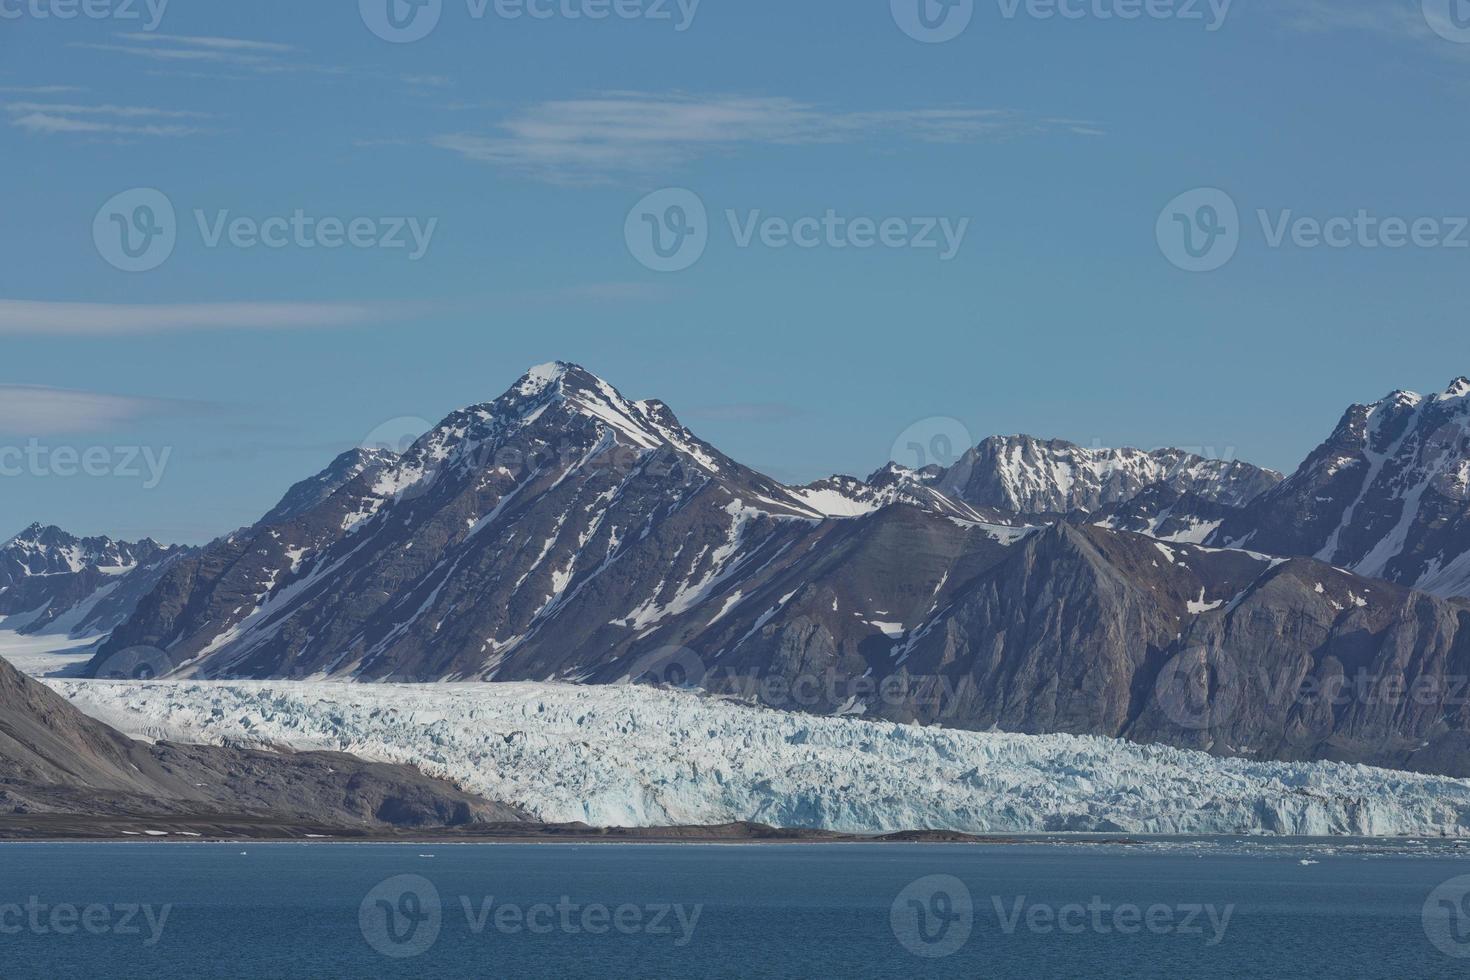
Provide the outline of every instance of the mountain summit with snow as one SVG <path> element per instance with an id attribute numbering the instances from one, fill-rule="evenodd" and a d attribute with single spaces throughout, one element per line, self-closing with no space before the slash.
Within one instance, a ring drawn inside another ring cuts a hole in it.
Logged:
<path id="1" fill-rule="evenodd" d="M 1429 396 L 1398 390 L 1375 403 L 1351 406 L 1331 435 L 1288 480 L 1252 501 L 1243 512 L 1225 521 L 1210 543 L 1287 555 L 1308 555 L 1354 572 L 1445 595 L 1470 595 L 1470 379 L 1460 377 L 1441 393 Z"/>

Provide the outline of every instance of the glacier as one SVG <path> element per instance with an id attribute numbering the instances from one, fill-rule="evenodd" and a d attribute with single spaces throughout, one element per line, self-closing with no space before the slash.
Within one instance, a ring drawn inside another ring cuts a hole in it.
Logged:
<path id="1" fill-rule="evenodd" d="M 1090 832 L 1141 834 L 1470 837 L 1470 781 L 1343 764 L 1255 762 L 1093 737 L 985 733 L 779 712 L 697 694 L 633 686 L 594 687 L 548 683 L 373 685 L 325 682 L 87 681 L 48 677 L 45 682 L 85 712 L 137 738 L 342 751 L 379 761 L 409 763 L 493 799 L 516 803 L 543 821 L 607 826 L 707 825 L 738 821 L 859 833 L 938 829 L 975 833 Z"/>

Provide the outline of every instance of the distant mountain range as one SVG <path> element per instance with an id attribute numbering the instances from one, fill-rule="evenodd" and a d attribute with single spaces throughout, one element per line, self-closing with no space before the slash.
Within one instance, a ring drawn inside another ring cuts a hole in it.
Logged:
<path id="1" fill-rule="evenodd" d="M 132 615 L 139 601 L 155 587 L 163 573 L 173 562 L 192 552 L 188 548 L 161 545 L 151 540 L 124 543 L 104 537 L 78 538 L 59 529 L 35 524 L 0 547 L 0 620 L 6 628 L 25 633 L 53 633 L 81 637 L 105 635 Z"/>
<path id="2" fill-rule="evenodd" d="M 104 676 L 127 650 L 154 648 L 163 670 L 194 677 L 621 682 L 670 677 L 780 707 L 1021 732 L 1092 733 L 1270 759 L 1331 758 L 1470 775 L 1470 707 L 1450 689 L 1470 668 L 1470 380 L 1429 398 L 1402 393 L 1349 411 L 1333 435 L 1290 478 L 1240 461 L 1212 461 L 1181 451 L 1100 450 L 1021 436 L 987 439 L 948 468 L 885 467 L 865 480 L 843 476 L 792 488 L 739 464 L 690 432 L 661 401 L 632 401 L 582 367 L 561 363 L 535 368 L 497 400 L 453 413 L 403 454 L 354 451 L 295 488 L 260 523 L 156 564 L 157 576 L 90 665 Z M 1436 685 L 1441 694 L 1408 704 L 1364 697 L 1327 705 L 1298 691 L 1360 678 Z M 31 573 L 0 584 L 0 610 L 24 604 L 9 593 L 49 569 L 29 543 Z M 1179 676 L 1187 683 L 1183 703 L 1158 694 Z"/>

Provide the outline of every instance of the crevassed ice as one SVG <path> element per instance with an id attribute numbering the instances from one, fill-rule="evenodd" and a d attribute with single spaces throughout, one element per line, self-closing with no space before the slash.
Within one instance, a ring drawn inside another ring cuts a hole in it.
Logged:
<path id="1" fill-rule="evenodd" d="M 47 682 L 83 710 L 137 737 L 213 742 L 242 741 L 345 751 L 382 761 L 412 763 L 492 798 L 517 803 L 547 822 L 584 821 L 598 826 L 705 825 L 746 819 L 779 826 L 876 833 L 908 829 L 944 829 L 977 833 L 1056 831 L 1321 835 L 1470 836 L 1470 781 L 1334 764 L 1257 763 L 1097 738 L 978 733 L 775 712 L 687 694 L 629 686 L 594 687 L 548 684 L 368 685 L 266 682 L 102 682 L 53 679 Z"/>

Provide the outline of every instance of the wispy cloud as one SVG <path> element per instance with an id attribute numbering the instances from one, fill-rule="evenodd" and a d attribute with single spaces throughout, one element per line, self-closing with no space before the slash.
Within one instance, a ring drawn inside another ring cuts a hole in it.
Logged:
<path id="1" fill-rule="evenodd" d="M 152 305 L 133 305 L 0 300 L 0 335 L 81 336 L 124 336 L 219 330 L 283 330 L 342 327 L 387 321 L 416 311 L 408 305 L 347 303 L 279 303 L 255 302 Z"/>
<path id="2" fill-rule="evenodd" d="M 57 95 L 77 93 L 85 91 L 84 87 L 65 85 L 45 85 L 43 86 L 0 86 L 0 95 L 52 96 Z"/>
<path id="3" fill-rule="evenodd" d="M 346 74 L 346 69 L 317 65 L 302 60 L 303 50 L 290 44 L 241 38 L 160 34 L 139 32 L 116 34 L 112 43 L 73 42 L 75 48 L 119 54 L 155 62 L 182 65 L 215 65 L 260 75 L 295 73 Z"/>
<path id="4" fill-rule="evenodd" d="M 143 418 L 164 415 L 196 414 L 202 407 L 199 403 L 135 397 L 31 385 L 0 384 L 0 431 L 31 436 L 44 436 L 102 431 Z"/>
<path id="5" fill-rule="evenodd" d="M 1280 0 L 1267 8 L 1280 18 L 1288 29 L 1304 33 L 1321 34 L 1343 32 L 1367 33 L 1392 40 L 1428 46 L 1431 52 L 1447 58 L 1458 59 L 1470 58 L 1470 45 L 1453 43 L 1438 35 L 1430 26 L 1425 7 L 1421 0 L 1374 0 L 1362 3 L 1345 2 L 1341 0 Z"/>
<path id="6" fill-rule="evenodd" d="M 294 45 L 246 39 L 211 36 L 195 36 L 134 32 L 117 35 L 122 39 L 147 45 L 172 45 L 198 49 L 226 52 L 285 53 L 298 50 Z"/>
<path id="7" fill-rule="evenodd" d="M 104 134 L 134 136 L 185 136 L 208 131 L 201 127 L 186 123 L 161 121 L 166 120 L 200 120 L 212 118 L 208 113 L 151 107 L 107 104 L 92 105 L 17 101 L 0 104 L 11 126 L 32 132 L 52 134 L 63 133 Z"/>
<path id="8" fill-rule="evenodd" d="M 434 137 L 431 144 L 475 160 L 557 182 L 596 182 L 655 173 L 706 155 L 755 144 L 853 143 L 891 138 L 934 143 L 963 143 L 1086 128 L 1100 133 L 1097 123 L 1037 119 L 1006 109 L 943 107 L 841 113 L 788 98 L 723 96 L 716 97 L 664 96 L 639 93 L 616 93 L 600 98 L 543 102 L 497 121 L 491 133 L 461 132 Z"/>

